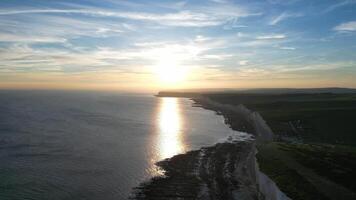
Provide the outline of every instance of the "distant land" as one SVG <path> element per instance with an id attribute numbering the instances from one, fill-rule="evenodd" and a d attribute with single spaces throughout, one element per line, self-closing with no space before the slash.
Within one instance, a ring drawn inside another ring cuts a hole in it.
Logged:
<path id="1" fill-rule="evenodd" d="M 187 97 L 191 96 L 195 96 L 199 94 L 220 93 L 239 93 L 258 94 L 262 93 L 263 94 L 284 94 L 289 93 L 287 94 L 304 93 L 332 93 L 336 94 L 349 93 L 356 93 L 356 89 L 354 88 L 345 88 L 333 87 L 330 87 L 326 88 L 265 88 L 243 89 L 223 89 L 225 88 L 219 89 L 187 89 L 177 90 L 161 91 L 155 96 L 173 96 L 180 97 L 187 96 Z"/>

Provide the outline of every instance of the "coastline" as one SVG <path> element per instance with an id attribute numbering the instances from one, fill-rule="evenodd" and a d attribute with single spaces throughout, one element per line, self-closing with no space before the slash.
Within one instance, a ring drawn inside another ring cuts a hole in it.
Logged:
<path id="1" fill-rule="evenodd" d="M 250 110 L 242 104 L 237 106 L 219 103 L 208 98 L 201 96 L 197 98 L 192 98 L 196 105 L 204 108 L 205 109 L 212 110 L 216 112 L 216 114 L 223 116 L 227 125 L 232 129 L 236 131 L 243 131 L 253 135 L 255 139 L 254 152 L 255 152 L 254 156 L 256 179 L 256 184 L 258 188 L 258 192 L 263 196 L 262 199 L 269 200 L 289 200 L 290 198 L 279 189 L 276 183 L 260 170 L 257 160 L 256 155 L 258 151 L 255 145 L 262 144 L 272 142 L 274 138 L 274 133 L 259 113 Z"/>
<path id="2" fill-rule="evenodd" d="M 259 113 L 250 110 L 241 104 L 238 106 L 224 104 L 216 102 L 206 97 L 200 97 L 198 98 L 192 98 L 196 105 L 208 110 L 212 110 L 216 112 L 216 114 L 223 116 L 225 120 L 225 124 L 226 124 L 232 129 L 236 131 L 246 132 L 255 136 L 257 143 L 265 142 L 269 142 L 273 141 L 274 134 L 271 129 Z"/>
<path id="3" fill-rule="evenodd" d="M 189 97 L 194 101 L 194 106 L 198 106 L 206 109 L 215 111 L 217 115 L 224 115 L 225 123 L 234 130 L 240 132 L 247 132 L 253 135 L 254 139 L 242 139 L 238 136 L 231 136 L 226 140 L 209 147 L 205 147 L 172 157 L 156 163 L 164 171 L 164 175 L 160 177 L 154 177 L 147 182 L 142 183 L 134 189 L 133 195 L 129 199 L 247 199 L 286 200 L 291 199 L 281 192 L 274 182 L 259 170 L 258 164 L 256 158 L 257 150 L 256 143 L 267 142 L 273 140 L 273 133 L 259 114 L 251 111 L 242 105 L 238 106 L 234 106 L 221 104 L 204 97 L 198 96 L 194 96 L 193 98 Z M 226 115 L 233 114 L 239 118 L 232 120 Z"/>

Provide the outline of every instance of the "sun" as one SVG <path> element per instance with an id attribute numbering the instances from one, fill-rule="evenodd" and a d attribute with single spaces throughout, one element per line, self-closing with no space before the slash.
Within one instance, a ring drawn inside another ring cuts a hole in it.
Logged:
<path id="1" fill-rule="evenodd" d="M 180 64 L 179 60 L 178 60 L 172 56 L 164 56 L 158 60 L 156 65 L 154 67 L 154 71 L 156 75 L 160 82 L 168 84 L 175 84 L 183 82 L 187 77 L 187 71 L 185 67 L 181 65 Z"/>

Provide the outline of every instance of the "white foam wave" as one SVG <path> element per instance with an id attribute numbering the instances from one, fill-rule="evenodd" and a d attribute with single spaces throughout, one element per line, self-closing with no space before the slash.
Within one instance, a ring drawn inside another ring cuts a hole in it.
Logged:
<path id="1" fill-rule="evenodd" d="M 254 139 L 253 135 L 243 132 L 235 131 L 234 133 L 230 135 L 225 138 L 219 140 L 217 143 L 234 143 L 238 142 L 249 141 L 254 140 Z"/>

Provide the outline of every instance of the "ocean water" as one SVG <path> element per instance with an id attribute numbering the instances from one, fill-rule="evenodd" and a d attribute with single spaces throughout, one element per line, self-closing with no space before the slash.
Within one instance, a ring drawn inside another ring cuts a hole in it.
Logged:
<path id="1" fill-rule="evenodd" d="M 126 199 L 132 193 L 132 188 L 151 177 L 163 173 L 153 164 L 158 161 L 184 152 L 213 144 L 233 132 L 228 126 L 223 123 L 223 118 L 210 111 L 192 106 L 192 100 L 177 98 L 157 98 L 150 95 L 128 95 L 105 92 L 24 91 L 0 91 L 0 199 L 18 200 L 26 199 L 47 200 L 82 199 L 89 200 L 93 199 L 108 200 Z"/>

